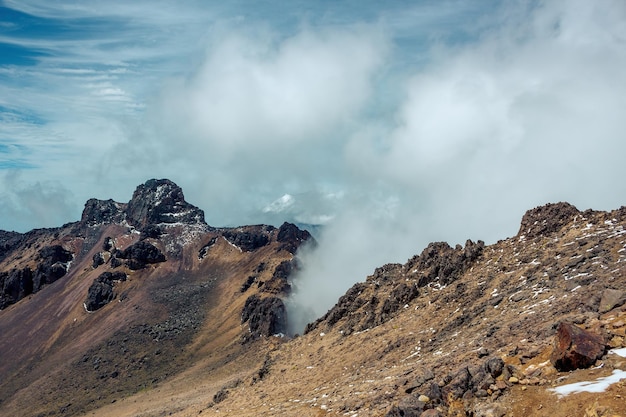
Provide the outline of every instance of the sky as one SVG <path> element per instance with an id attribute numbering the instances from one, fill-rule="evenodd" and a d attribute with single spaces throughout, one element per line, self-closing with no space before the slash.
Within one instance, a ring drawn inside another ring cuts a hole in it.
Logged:
<path id="1" fill-rule="evenodd" d="M 463 244 L 467 238 L 491 243 L 516 234 L 524 211 L 549 202 L 567 201 L 582 209 L 614 210 L 626 202 L 626 2 L 621 0 L 489 1 L 436 0 L 396 1 L 180 1 L 86 1 L 0 0 L 0 229 L 23 231 L 79 220 L 85 201 L 91 197 L 127 202 L 136 186 L 151 178 L 170 178 L 183 188 L 187 200 L 204 210 L 207 222 L 214 226 L 288 222 L 321 225 L 318 249 L 300 254 L 304 267 L 294 301 L 320 315 L 349 287 L 386 262 L 404 262 L 434 240 Z"/>

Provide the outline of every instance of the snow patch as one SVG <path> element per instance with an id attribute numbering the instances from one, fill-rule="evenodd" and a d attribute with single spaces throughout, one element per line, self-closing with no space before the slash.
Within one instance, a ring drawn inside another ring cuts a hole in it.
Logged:
<path id="1" fill-rule="evenodd" d="M 612 374 L 609 376 L 598 378 L 593 381 L 585 381 L 564 385 L 549 390 L 554 392 L 561 397 L 574 393 L 586 392 L 597 393 L 604 392 L 610 385 L 620 381 L 622 379 L 626 378 L 626 371 L 620 370 L 614 370 Z"/>
<path id="2" fill-rule="evenodd" d="M 617 349 L 613 349 L 609 351 L 609 354 L 615 354 L 622 357 L 626 357 L 626 348 L 621 348 Z"/>

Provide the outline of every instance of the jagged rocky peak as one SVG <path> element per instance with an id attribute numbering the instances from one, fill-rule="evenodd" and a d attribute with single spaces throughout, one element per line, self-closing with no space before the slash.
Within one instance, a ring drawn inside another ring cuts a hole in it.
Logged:
<path id="1" fill-rule="evenodd" d="M 173 182 L 167 179 L 152 179 L 143 184 L 138 186 L 126 208 L 126 218 L 129 224 L 141 229 L 149 225 L 181 223 L 188 224 L 206 224 L 204 218 L 204 212 L 200 209 L 185 201 L 183 192 L 181 188 Z"/>
<path id="2" fill-rule="evenodd" d="M 111 199 L 105 200 L 100 200 L 93 198 L 87 201 L 81 217 L 81 223 L 85 224 L 88 226 L 93 226 L 101 224 L 116 223 L 123 221 L 125 213 L 124 212 L 126 205 L 121 203 L 116 202 Z"/>
<path id="3" fill-rule="evenodd" d="M 532 238 L 553 233 L 558 231 L 565 225 L 569 223 L 572 219 L 582 213 L 574 206 L 565 202 L 552 203 L 537 207 L 526 212 L 522 219 L 520 228 L 518 234 L 519 237 L 524 236 L 527 238 Z"/>

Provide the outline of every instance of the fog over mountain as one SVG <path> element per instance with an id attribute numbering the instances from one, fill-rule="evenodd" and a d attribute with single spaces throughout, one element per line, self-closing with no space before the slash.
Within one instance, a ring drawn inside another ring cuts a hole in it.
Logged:
<path id="1" fill-rule="evenodd" d="M 476 2 L 446 1 L 383 5 L 376 2 L 315 3 L 239 2 L 216 6 L 192 1 L 176 7 L 164 2 L 51 3 L 33 0 L 0 4 L 0 229 L 23 231 L 78 220 L 83 202 L 92 197 L 122 200 L 145 178 L 170 178 L 183 187 L 189 201 L 205 210 L 207 223 L 220 226 L 290 221 L 302 224 L 321 224 L 317 249 L 299 254 L 305 267 L 299 280 L 299 302 L 319 316 L 354 282 L 385 262 L 403 262 L 431 241 L 463 242 L 467 237 L 491 241 L 515 234 L 520 216 L 530 206 L 566 200 L 580 208 L 609 209 L 623 205 L 626 195 L 623 133 L 626 127 L 626 6 L 622 1 Z"/>

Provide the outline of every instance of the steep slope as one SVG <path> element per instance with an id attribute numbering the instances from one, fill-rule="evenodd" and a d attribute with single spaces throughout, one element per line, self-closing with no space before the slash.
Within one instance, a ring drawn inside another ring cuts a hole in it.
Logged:
<path id="1" fill-rule="evenodd" d="M 151 180 L 138 187 L 129 203 L 93 200 L 87 202 L 81 221 L 55 229 L 34 231 L 24 235 L 9 233 L 3 235 L 0 286 L 4 303 L 0 312 L 0 415 L 75 415 L 154 386 L 189 367 L 201 358 L 212 368 L 243 367 L 263 360 L 262 355 L 241 342 L 245 338 L 251 341 L 286 325 L 285 318 L 271 316 L 277 308 L 251 312 L 257 326 L 249 331 L 240 322 L 246 299 L 275 299 L 273 306 L 280 306 L 289 289 L 289 273 L 296 267 L 293 253 L 310 235 L 287 223 L 279 228 L 268 226 L 248 226 L 234 229 L 214 228 L 206 225 L 202 211 L 186 202 L 181 189 L 169 180 Z"/>
<path id="2" fill-rule="evenodd" d="M 597 362 L 598 366 L 567 372 L 556 370 L 551 361 L 558 324 L 567 321 L 602 337 L 605 349 L 624 346 L 626 259 L 626 207 L 612 212 L 579 211 L 569 204 L 561 203 L 535 208 L 525 214 L 518 235 L 489 246 L 468 241 L 463 248 L 435 242 L 404 264 L 390 264 L 377 269 L 365 282 L 355 284 L 324 317 L 308 326 L 306 334 L 287 342 L 271 337 L 260 342 L 258 350 L 269 349 L 261 366 L 221 378 L 189 372 L 151 392 L 146 392 L 96 411 L 95 416 L 130 415 L 226 415 L 249 416 L 267 415 L 424 416 L 448 415 L 453 416 L 613 416 L 626 414 L 626 383 L 618 382 L 602 393 L 581 393 L 560 397 L 551 389 L 563 384 L 610 375 L 614 369 L 626 369 L 626 360 L 608 352 Z"/>
<path id="3" fill-rule="evenodd" d="M 388 264 L 377 269 L 365 281 L 355 284 L 326 315 L 308 325 L 304 335 L 291 338 L 282 334 L 287 322 L 282 298 L 287 297 L 298 267 L 294 253 L 310 236 L 293 225 L 214 228 L 206 225 L 201 211 L 185 202 L 179 187 L 166 180 L 152 180 L 139 187 L 128 204 L 90 199 L 80 222 L 49 230 L 1 234 L 0 267 L 5 304 L 0 313 L 0 357 L 9 359 L 0 362 L 0 415 L 179 416 L 203 415 L 272 416 L 276 415 L 415 416 L 626 416 L 626 382 L 616 382 L 603 392 L 559 395 L 553 389 L 568 383 L 622 375 L 616 370 L 626 370 L 626 360 L 608 349 L 626 347 L 626 207 L 611 212 L 581 211 L 566 203 L 550 204 L 526 212 L 517 235 L 490 245 L 469 241 L 463 247 L 434 242 L 404 264 Z M 581 361 L 579 348 L 556 336 L 567 330 L 586 335 L 600 351 Z"/>

